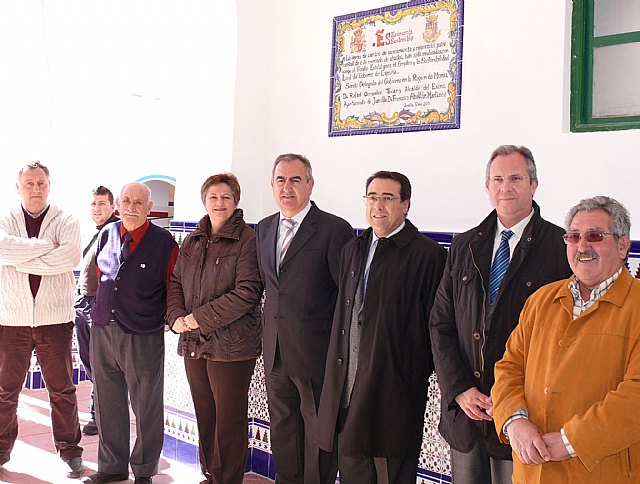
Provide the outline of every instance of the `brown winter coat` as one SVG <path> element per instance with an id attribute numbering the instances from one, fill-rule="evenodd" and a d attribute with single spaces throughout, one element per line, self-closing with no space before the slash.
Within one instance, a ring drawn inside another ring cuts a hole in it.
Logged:
<path id="1" fill-rule="evenodd" d="M 211 359 L 217 361 L 241 361 L 258 357 L 261 353 L 261 332 L 259 315 L 262 286 L 258 269 L 255 232 L 244 223 L 242 209 L 237 209 L 217 234 L 211 236 L 211 224 L 208 216 L 202 217 L 196 230 L 184 240 L 170 281 L 167 299 L 167 321 L 172 327 L 177 318 L 192 313 L 200 326 L 200 330 L 181 333 L 178 345 L 178 354 L 186 357 Z"/>

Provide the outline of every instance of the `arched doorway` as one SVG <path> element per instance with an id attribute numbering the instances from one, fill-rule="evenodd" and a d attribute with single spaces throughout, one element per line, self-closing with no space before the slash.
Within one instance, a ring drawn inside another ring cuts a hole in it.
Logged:
<path id="1" fill-rule="evenodd" d="M 145 184 L 151 190 L 153 203 L 153 207 L 148 219 L 156 225 L 168 229 L 174 216 L 175 177 L 163 175 L 149 175 L 138 179 L 137 181 Z"/>

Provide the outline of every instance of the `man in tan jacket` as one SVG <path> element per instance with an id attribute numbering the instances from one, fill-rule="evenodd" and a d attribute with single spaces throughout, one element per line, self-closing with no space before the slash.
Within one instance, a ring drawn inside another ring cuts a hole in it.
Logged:
<path id="1" fill-rule="evenodd" d="M 608 482 L 640 482 L 640 414 L 637 410 L 640 400 L 640 284 L 624 266 L 630 247 L 630 219 L 627 211 L 618 201 L 601 196 L 583 200 L 569 211 L 566 220 L 567 257 L 574 274 L 571 278 L 544 286 L 529 298 L 521 314 L 519 324 L 509 339 L 504 357 L 495 366 L 496 382 L 492 391 L 494 421 L 501 440 L 512 444 L 514 464 L 513 483 Z"/>

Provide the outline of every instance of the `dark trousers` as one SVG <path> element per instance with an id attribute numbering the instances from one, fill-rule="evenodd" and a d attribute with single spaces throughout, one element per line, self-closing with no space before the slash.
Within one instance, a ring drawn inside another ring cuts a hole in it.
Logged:
<path id="1" fill-rule="evenodd" d="M 65 461 L 82 455 L 83 448 L 79 446 L 81 435 L 79 424 L 76 390 L 73 380 L 71 351 L 73 330 L 73 322 L 35 327 L 22 327 L 0 326 L 0 465 L 8 461 L 18 433 L 17 411 L 19 394 L 24 384 L 32 353 L 35 349 L 49 396 L 53 437 L 56 450 Z"/>
<path id="2" fill-rule="evenodd" d="M 91 296 L 83 296 L 81 295 L 76 298 L 74 306 L 76 315 L 75 320 L 76 335 L 78 342 L 78 350 L 80 358 L 89 379 L 92 380 L 92 375 L 90 361 L 90 341 L 91 319 L 90 313 L 93 302 L 95 298 Z"/>
<path id="3" fill-rule="evenodd" d="M 91 371 L 90 358 L 90 340 L 91 320 L 90 311 L 95 297 L 91 296 L 85 296 L 79 295 L 76 299 L 74 304 L 76 317 L 75 318 L 75 325 L 79 356 L 89 380 L 93 380 Z M 93 388 L 92 387 L 91 398 L 90 411 L 92 419 L 95 419 L 94 398 Z"/>
<path id="4" fill-rule="evenodd" d="M 508 484 L 512 483 L 513 463 L 511 460 L 505 460 L 495 459 L 489 456 L 482 441 L 477 441 L 471 452 L 467 453 L 460 452 L 452 448 L 451 450 L 452 480 L 454 484 Z"/>
<path id="5" fill-rule="evenodd" d="M 129 462 L 135 476 L 150 477 L 156 475 L 164 437 L 163 404 L 164 364 L 164 331 L 140 335 L 126 333 L 113 321 L 106 327 L 93 326 L 91 338 L 91 365 L 93 370 L 97 425 L 99 433 L 98 471 L 108 473 L 128 473 Z M 130 454 L 130 428 L 129 399 L 136 421 L 136 440 Z"/>
<path id="6" fill-rule="evenodd" d="M 356 458 L 342 454 L 342 450 L 340 430 L 344 427 L 348 414 L 348 408 L 341 408 L 339 412 L 337 439 L 337 446 L 334 442 L 334 453 L 337 449 L 340 484 L 415 484 L 417 475 L 418 463 L 418 455 L 407 458 L 388 458 L 382 457 Z"/>
<path id="7" fill-rule="evenodd" d="M 185 368 L 194 404 L 199 434 L 199 452 L 202 471 L 209 483 L 224 484 L 242 484 L 247 461 L 248 435 L 248 392 L 255 365 L 255 359 L 235 362 L 217 362 L 205 359 L 184 358 Z"/>
<path id="8" fill-rule="evenodd" d="M 314 484 L 332 482 L 331 476 L 335 477 L 336 462 L 330 455 L 321 452 L 315 441 L 317 411 L 323 382 L 307 378 L 289 377 L 285 373 L 277 350 L 273 371 L 266 373 L 266 383 L 271 434 L 271 445 L 276 468 L 276 484 Z"/>

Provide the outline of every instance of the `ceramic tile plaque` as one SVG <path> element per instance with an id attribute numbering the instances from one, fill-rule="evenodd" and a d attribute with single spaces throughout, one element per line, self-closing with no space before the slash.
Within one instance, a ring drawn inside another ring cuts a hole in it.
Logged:
<path id="1" fill-rule="evenodd" d="M 460 101 L 462 52 L 463 0 L 421 0 L 335 17 L 333 23 L 329 136 L 399 132 L 423 130 L 455 129 L 460 127 Z"/>

